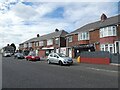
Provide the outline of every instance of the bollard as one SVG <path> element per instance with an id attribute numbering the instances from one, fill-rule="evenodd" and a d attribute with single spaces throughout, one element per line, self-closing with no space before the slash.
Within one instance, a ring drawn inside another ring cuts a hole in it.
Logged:
<path id="1" fill-rule="evenodd" d="M 80 63 L 80 55 L 77 59 L 77 62 Z"/>

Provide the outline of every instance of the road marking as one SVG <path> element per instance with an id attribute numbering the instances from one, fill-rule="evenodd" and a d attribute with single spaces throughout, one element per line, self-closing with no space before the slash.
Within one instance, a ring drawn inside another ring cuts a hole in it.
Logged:
<path id="1" fill-rule="evenodd" d="M 111 72 L 118 73 L 118 71 L 111 70 L 101 69 L 88 67 L 86 68 L 98 71 L 102 71 Z"/>

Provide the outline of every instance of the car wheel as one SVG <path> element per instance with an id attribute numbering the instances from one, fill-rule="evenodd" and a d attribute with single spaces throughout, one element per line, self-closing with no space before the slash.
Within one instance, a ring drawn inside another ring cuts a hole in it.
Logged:
<path id="1" fill-rule="evenodd" d="M 47 60 L 48 64 L 51 64 L 50 60 Z"/>
<path id="2" fill-rule="evenodd" d="M 27 57 L 26 60 L 28 61 Z"/>
<path id="3" fill-rule="evenodd" d="M 63 66 L 63 65 L 62 61 L 59 61 L 59 65 Z"/>

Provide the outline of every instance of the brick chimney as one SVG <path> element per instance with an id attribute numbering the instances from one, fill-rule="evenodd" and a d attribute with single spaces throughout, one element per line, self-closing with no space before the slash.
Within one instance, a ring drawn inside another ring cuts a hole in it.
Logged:
<path id="1" fill-rule="evenodd" d="M 101 16 L 101 20 L 102 22 L 106 20 L 107 18 L 107 16 L 103 13 Z"/>

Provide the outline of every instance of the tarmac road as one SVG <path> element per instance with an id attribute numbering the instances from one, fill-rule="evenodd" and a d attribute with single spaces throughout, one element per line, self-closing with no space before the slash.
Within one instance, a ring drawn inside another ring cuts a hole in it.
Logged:
<path id="1" fill-rule="evenodd" d="M 43 60 L 44 61 L 38 61 L 34 62 L 30 61 L 26 61 L 25 59 L 21 60 L 15 59 L 12 57 L 3 57 L 2 66 L 2 88 L 118 88 L 118 67 L 116 66 L 106 65 L 102 65 L 84 64 L 79 64 L 75 62 L 73 65 L 69 66 L 61 66 L 54 64 L 47 64 L 47 62 Z"/>

